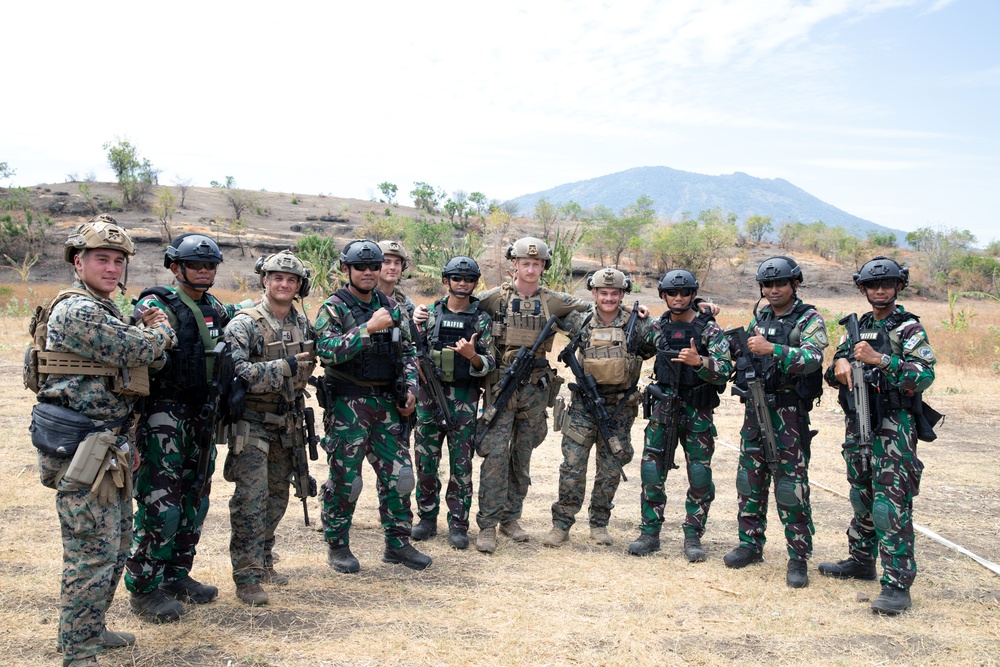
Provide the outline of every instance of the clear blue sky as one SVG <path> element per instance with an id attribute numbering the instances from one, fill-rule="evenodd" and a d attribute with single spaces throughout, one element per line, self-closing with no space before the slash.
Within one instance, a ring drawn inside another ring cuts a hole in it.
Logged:
<path id="1" fill-rule="evenodd" d="M 112 180 L 101 145 L 117 136 L 127 137 L 162 171 L 161 184 L 191 178 L 197 186 L 232 175 L 246 188 L 369 198 L 386 179 L 408 193 L 414 181 L 505 199 L 638 166 L 658 165 L 712 175 L 742 171 L 761 178 L 783 178 L 831 204 L 874 222 L 908 231 L 923 226 L 969 228 L 983 244 L 1000 236 L 1000 37 L 1000 1 L 991 0 L 637 0 L 619 3 L 566 1 L 321 3 L 181 2 L 14 3 L 4 9 L 5 73 L 0 159 L 18 171 L 12 183 L 60 182 L 70 173 Z"/>

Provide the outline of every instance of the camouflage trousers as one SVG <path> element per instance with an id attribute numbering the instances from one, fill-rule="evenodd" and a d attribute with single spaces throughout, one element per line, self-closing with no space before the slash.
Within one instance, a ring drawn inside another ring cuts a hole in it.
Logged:
<path id="1" fill-rule="evenodd" d="M 361 483 L 361 460 L 366 457 L 374 469 L 379 502 L 379 513 L 387 547 L 398 548 L 409 543 L 412 520 L 410 494 L 413 488 L 413 471 L 404 426 L 392 399 L 382 395 L 336 396 L 332 409 L 325 410 L 324 423 L 326 434 L 321 443 L 328 456 L 329 478 L 323 485 L 322 498 L 324 537 L 329 544 L 336 546 L 348 545 L 350 530 Z"/>
<path id="2" fill-rule="evenodd" d="M 811 554 L 814 530 L 809 494 L 810 490 L 807 471 L 809 457 L 808 432 L 803 435 L 797 406 L 769 408 L 779 457 L 776 472 L 772 475 L 765 458 L 764 440 L 750 416 L 745 420 L 741 435 L 741 446 L 736 483 L 739 505 L 738 523 L 740 541 L 761 551 L 766 541 L 767 509 L 770 486 L 773 478 L 778 515 L 784 527 L 789 558 L 807 559 Z M 808 414 L 804 428 L 808 431 Z"/>
<path id="3" fill-rule="evenodd" d="M 685 503 L 685 519 L 682 525 L 683 535 L 701 537 L 705 532 L 710 505 L 716 497 L 711 465 L 717 432 L 713 420 L 713 412 L 709 409 L 695 409 L 685 405 L 678 425 L 678 448 L 682 449 L 685 458 L 688 487 Z M 671 462 L 666 461 L 666 445 L 667 425 L 651 420 L 645 430 L 645 444 L 642 459 L 641 522 L 640 533 L 658 536 L 663 525 L 666 500 L 665 485 Z"/>
<path id="4" fill-rule="evenodd" d="M 589 456 L 596 443 L 596 469 L 588 512 L 590 527 L 606 527 L 609 523 L 614 497 L 620 482 L 619 466 L 604 440 L 599 437 L 597 425 L 592 415 L 584 410 L 583 403 L 574 396 L 562 426 L 563 435 L 561 444 L 563 459 L 559 471 L 558 498 L 551 508 L 553 525 L 567 531 L 575 522 L 576 515 L 582 507 L 586 490 L 586 482 Z M 630 405 L 623 408 L 610 429 L 610 437 L 621 442 L 623 449 L 619 460 L 623 468 L 631 461 L 634 454 L 630 439 L 631 427 L 637 415 L 637 406 Z"/>
<path id="5" fill-rule="evenodd" d="M 269 432 L 261 423 L 248 420 L 250 431 L 249 438 L 238 455 L 231 447 L 224 466 L 224 479 L 235 483 L 235 489 L 229 503 L 231 529 L 230 554 L 235 585 L 242 586 L 259 583 L 265 568 L 273 567 L 272 551 L 275 541 L 275 531 L 287 510 L 290 485 L 289 478 L 293 469 L 291 449 L 282 446 L 280 434 Z"/>
<path id="6" fill-rule="evenodd" d="M 445 497 L 448 510 L 447 518 L 449 527 L 467 531 L 473 492 L 472 473 L 472 452 L 476 429 L 475 421 L 479 391 L 477 387 L 465 388 L 445 384 L 444 388 L 449 400 L 448 410 L 457 427 L 454 433 L 448 434 L 449 480 Z M 430 406 L 421 403 L 417 410 L 417 426 L 414 440 L 417 471 L 416 499 L 418 512 L 421 519 L 436 520 L 439 513 L 440 494 L 442 486 L 439 475 L 439 471 L 446 431 L 434 422 Z"/>
<path id="7" fill-rule="evenodd" d="M 534 380 L 516 394 L 498 417 L 476 451 L 483 459 L 480 470 L 477 522 L 479 528 L 483 529 L 519 519 L 530 484 L 530 459 L 533 450 L 542 443 L 547 433 L 547 415 L 548 387 L 540 387 Z"/>
<path id="8" fill-rule="evenodd" d="M 106 612 L 112 601 L 124 568 L 132 533 L 132 498 L 121 498 L 117 504 L 103 505 L 89 498 L 90 486 L 70 482 L 64 479 L 59 484 L 56 496 L 56 505 L 60 523 L 63 548 L 63 570 L 60 598 L 60 616 L 57 643 L 62 646 L 64 660 L 87 658 L 101 653 L 104 639 Z"/>
<path id="9" fill-rule="evenodd" d="M 214 470 L 215 448 L 210 448 L 208 474 L 203 488 L 199 489 L 199 466 L 201 451 L 195 441 L 196 418 L 201 407 L 168 401 L 157 401 L 143 416 L 135 439 L 141 459 L 135 482 L 136 507 L 132 550 L 126 563 L 125 581 L 129 592 L 140 593 L 152 591 L 163 582 L 177 581 L 188 576 L 192 567 L 204 520 L 208 510 L 212 474 Z"/>
<path id="10" fill-rule="evenodd" d="M 913 499 L 918 493 L 923 464 L 917 456 L 916 427 L 912 415 L 908 411 L 896 410 L 887 414 L 875 434 L 868 470 L 863 470 L 861 454 L 856 439 L 856 426 L 852 418 L 847 418 L 847 436 L 843 453 L 847 466 L 847 477 L 851 487 L 850 498 L 854 514 L 847 532 L 850 555 L 859 561 L 870 562 L 878 555 L 883 568 L 881 584 L 909 590 L 918 571 L 914 552 Z"/>

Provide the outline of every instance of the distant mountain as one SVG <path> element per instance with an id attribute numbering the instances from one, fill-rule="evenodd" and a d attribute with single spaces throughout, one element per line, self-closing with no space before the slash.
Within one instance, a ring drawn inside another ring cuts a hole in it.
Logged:
<path id="1" fill-rule="evenodd" d="M 830 226 L 839 226 L 863 237 L 871 230 L 895 233 L 899 245 L 905 245 L 906 232 L 886 227 L 855 216 L 822 201 L 783 179 L 762 179 L 739 172 L 728 175 L 713 176 L 677 170 L 666 167 L 640 167 L 592 179 L 557 186 L 545 191 L 523 195 L 514 199 L 523 215 L 531 215 L 537 202 L 543 197 L 556 206 L 574 201 L 586 209 L 599 205 L 607 206 L 617 212 L 643 195 L 649 196 L 659 217 L 678 220 L 686 211 L 693 217 L 703 210 L 718 207 L 725 211 L 734 211 L 741 222 L 751 215 L 772 216 L 775 227 L 787 220 L 809 223 L 821 221 Z"/>

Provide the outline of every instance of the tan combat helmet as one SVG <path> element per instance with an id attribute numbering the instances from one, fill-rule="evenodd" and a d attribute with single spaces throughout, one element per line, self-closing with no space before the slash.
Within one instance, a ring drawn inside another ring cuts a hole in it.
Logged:
<path id="1" fill-rule="evenodd" d="M 379 248 L 380 248 L 385 256 L 392 255 L 398 256 L 402 261 L 401 270 L 406 271 L 408 264 L 408 255 L 403 245 L 398 241 L 383 241 L 378 243 Z"/>
<path id="2" fill-rule="evenodd" d="M 135 248 L 131 239 L 122 227 L 117 224 L 114 218 L 105 214 L 100 214 L 77 226 L 74 232 L 70 234 L 65 243 L 64 252 L 64 258 L 67 263 L 73 263 L 76 253 L 82 250 L 104 248 L 118 250 L 125 253 L 127 259 L 135 254 Z"/>
<path id="3" fill-rule="evenodd" d="M 551 255 L 545 242 L 540 239 L 533 237 L 525 237 L 517 240 L 508 246 L 506 253 L 506 258 L 512 260 L 525 258 L 538 259 L 545 260 L 544 268 L 547 269 L 551 267 Z"/>
<path id="4" fill-rule="evenodd" d="M 599 288 L 611 288 L 620 289 L 627 293 L 631 292 L 632 284 L 631 278 L 623 272 L 612 267 L 606 267 L 587 277 L 587 290 L 593 290 Z"/>
<path id="5" fill-rule="evenodd" d="M 260 275 L 261 286 L 264 287 L 264 277 L 270 272 L 282 272 L 292 274 L 300 277 L 301 281 L 297 296 L 303 298 L 308 296 L 311 271 L 304 263 L 289 250 L 284 251 L 261 257 L 255 265 L 255 272 Z"/>

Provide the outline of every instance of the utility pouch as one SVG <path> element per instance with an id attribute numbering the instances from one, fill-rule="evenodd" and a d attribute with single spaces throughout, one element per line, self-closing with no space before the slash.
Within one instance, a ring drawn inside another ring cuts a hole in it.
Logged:
<path id="1" fill-rule="evenodd" d="M 32 410 L 32 420 L 29 428 L 33 445 L 43 453 L 58 458 L 69 458 L 73 456 L 81 442 L 99 426 L 93 420 L 69 408 L 49 403 L 37 403 Z"/>
<path id="2" fill-rule="evenodd" d="M 553 414 L 553 430 L 559 432 L 562 428 L 566 413 L 565 402 L 564 398 L 560 397 L 555 402 Z"/>
<path id="3" fill-rule="evenodd" d="M 130 368 L 122 368 L 121 376 L 115 376 L 113 379 L 113 385 L 111 391 L 125 396 L 138 397 L 150 396 L 150 383 L 148 367 L 144 366 Z"/>
<path id="4" fill-rule="evenodd" d="M 440 350 L 431 350 L 432 362 L 441 370 L 442 374 L 441 380 L 444 382 L 454 382 L 455 378 L 454 374 L 455 370 L 455 350 L 444 349 Z"/>
<path id="5" fill-rule="evenodd" d="M 232 453 L 237 456 L 241 454 L 246 445 L 250 430 L 250 426 L 248 422 L 244 421 L 239 421 L 229 427 L 229 434 L 228 445 Z"/>
<path id="6" fill-rule="evenodd" d="M 105 461 L 109 448 L 115 445 L 116 437 L 111 431 L 92 432 L 80 442 L 63 478 L 71 482 L 86 485 L 92 485 L 97 478 L 99 472 Z"/>
<path id="7" fill-rule="evenodd" d="M 554 407 L 559 396 L 560 389 L 565 380 L 558 375 L 554 375 L 550 380 L 548 390 L 547 407 Z"/>
<path id="8" fill-rule="evenodd" d="M 622 356 L 596 357 L 585 356 L 583 366 L 585 373 L 593 376 L 598 385 L 607 385 L 612 386 L 626 384 L 627 378 L 628 363 L 626 358 Z M 607 350 L 615 348 L 596 348 L 600 350 Z"/>

